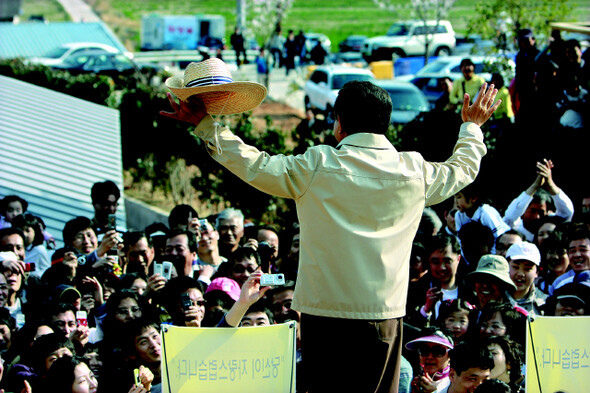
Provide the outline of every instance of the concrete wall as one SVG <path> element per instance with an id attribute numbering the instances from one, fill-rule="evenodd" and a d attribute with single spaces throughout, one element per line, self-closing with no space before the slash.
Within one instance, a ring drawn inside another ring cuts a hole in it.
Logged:
<path id="1" fill-rule="evenodd" d="M 166 212 L 148 205 L 138 200 L 133 199 L 125 195 L 125 205 L 127 221 L 127 226 L 128 230 L 142 230 L 149 225 L 156 222 L 161 222 L 168 226 L 168 212 Z"/>

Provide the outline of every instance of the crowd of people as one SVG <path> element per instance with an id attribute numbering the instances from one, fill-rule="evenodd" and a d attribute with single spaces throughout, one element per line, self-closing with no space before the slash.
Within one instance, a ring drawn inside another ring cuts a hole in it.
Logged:
<path id="1" fill-rule="evenodd" d="M 301 319 L 291 305 L 298 270 L 299 234 L 296 223 L 284 231 L 245 219 L 240 210 L 229 208 L 203 220 L 190 205 L 177 205 L 170 213 L 167 225 L 155 223 L 140 231 L 121 232 L 108 226 L 108 214 L 115 214 L 121 193 L 113 182 L 96 183 L 91 191 L 95 214 L 93 218 L 77 217 L 67 222 L 63 230 L 64 247 L 55 250 L 53 236 L 45 230 L 41 219 L 27 212 L 28 202 L 16 195 L 5 196 L 1 202 L 0 257 L 0 325 L 4 374 L 0 385 L 7 391 L 35 391 L 46 386 L 87 385 L 89 391 L 139 392 L 160 390 L 161 324 L 198 327 L 261 326 Z M 501 211 L 483 202 L 473 184 L 455 195 L 441 216 L 431 209 L 425 210 L 412 249 L 400 391 L 429 392 L 440 391 L 454 383 L 469 386 L 489 378 L 505 382 L 512 392 L 522 392 L 526 315 L 578 316 L 590 314 L 590 196 L 584 198 L 574 221 L 574 202 L 556 185 L 551 175 L 551 161 L 541 162 L 535 182 Z M 287 285 L 270 289 L 258 287 L 261 273 L 284 273 Z M 156 266 L 166 261 L 172 263 L 169 278 Z M 138 368 L 141 384 L 135 385 L 133 370 Z M 462 378 L 463 372 L 475 372 L 479 377 Z M 299 373 L 305 373 L 305 363 L 297 364 Z M 297 391 L 306 391 L 301 377 Z"/>
<path id="2" fill-rule="evenodd" d="M 95 212 L 93 217 L 72 217 L 63 227 L 63 247 L 56 248 L 54 237 L 46 229 L 42 218 L 28 212 L 28 202 L 18 195 L 5 195 L 0 203 L 0 369 L 0 389 L 16 392 L 161 392 L 162 325 L 209 327 L 261 326 L 289 321 L 324 328 L 297 338 L 297 392 L 308 392 L 306 374 L 321 371 L 320 357 L 299 354 L 302 341 L 316 342 L 321 352 L 326 330 L 336 335 L 340 325 L 349 343 L 336 342 L 344 350 L 363 338 L 346 336 L 351 326 L 364 318 L 339 318 L 349 312 L 350 299 L 372 308 L 371 282 L 380 279 L 363 259 L 371 249 L 353 249 L 356 264 L 331 265 L 326 280 L 305 285 L 324 296 L 329 290 L 334 304 L 314 304 L 314 294 L 304 290 L 303 314 L 293 306 L 295 285 L 301 286 L 301 260 L 326 261 L 330 249 L 335 254 L 350 251 L 350 244 L 329 244 L 307 249 L 300 259 L 300 228 L 318 237 L 307 242 L 320 241 L 323 234 L 336 231 L 344 239 L 351 232 L 363 232 L 376 244 L 381 241 L 359 224 L 368 216 L 379 215 L 417 226 L 417 233 L 401 230 L 404 239 L 412 240 L 407 274 L 392 273 L 391 292 L 396 300 L 389 313 L 392 323 L 379 328 L 401 331 L 397 315 L 405 309 L 401 364 L 399 392 L 494 392 L 521 392 L 524 388 L 524 364 L 525 324 L 528 316 L 545 315 L 568 317 L 590 314 L 590 195 L 587 188 L 572 190 L 556 185 L 553 160 L 545 159 L 529 166 L 533 182 L 525 190 L 507 189 L 514 199 L 506 206 L 489 202 L 483 183 L 457 175 L 450 182 L 455 190 L 460 182 L 470 183 L 444 202 L 448 184 L 437 180 L 428 185 L 426 201 L 435 208 L 418 209 L 418 217 L 391 217 L 377 204 L 361 204 L 358 195 L 335 194 L 330 203 L 300 206 L 300 222 L 283 229 L 247 219 L 241 211 L 230 207 L 210 217 L 201 217 L 190 205 L 179 205 L 170 211 L 167 225 L 159 222 L 137 230 L 120 230 L 112 221 L 122 193 L 112 181 L 96 182 L 89 192 Z M 334 135 L 338 141 L 371 136 L 353 133 L 350 124 L 363 128 L 368 119 L 353 117 L 354 108 L 361 104 L 368 113 L 377 103 L 392 111 L 386 95 L 367 82 L 347 85 L 339 97 Z M 467 157 L 477 169 L 476 151 L 484 152 L 479 128 L 497 107 L 493 103 L 496 92 L 482 87 L 473 107 L 461 111 L 464 120 L 454 157 Z M 282 186 L 281 193 L 300 192 L 318 200 L 325 198 L 308 190 L 302 180 L 277 184 L 274 165 L 263 165 L 270 173 L 253 174 L 262 189 Z M 223 161 L 237 142 L 226 129 L 220 135 L 205 111 L 195 122 L 201 130 L 209 126 L 225 146 L 216 159 Z M 259 286 L 262 273 L 283 273 L 287 285 L 270 288 Z M 353 218 L 336 212 L 342 198 L 351 204 L 359 226 L 350 231 L 347 222 Z M 380 372 L 368 358 L 359 359 L 363 371 L 357 380 Z M 313 222 L 329 206 L 339 226 L 326 227 L 326 222 Z M 351 275 L 364 281 L 356 281 L 357 295 L 337 290 Z M 315 306 L 338 311 L 335 318 L 320 319 L 311 311 Z M 322 184 L 332 190 L 338 188 L 335 172 L 326 171 Z M 368 178 L 354 180 L 373 188 L 365 192 L 377 195 L 385 180 L 373 184 Z M 388 129 L 389 114 L 379 108 L 380 128 Z M 413 155 L 412 158 L 433 171 L 444 170 Z M 330 162 L 334 149 L 324 147 L 324 161 Z M 383 248 L 405 251 L 401 244 L 382 244 Z M 366 93 L 365 103 L 356 99 L 359 93 Z M 171 102 L 179 120 L 181 110 Z M 389 227 L 377 231 L 389 236 Z M 521 110 L 527 106 L 520 93 Z M 219 148 L 211 142 L 211 152 Z M 468 96 L 461 104 L 469 106 Z M 391 273 L 380 270 L 385 278 Z"/>

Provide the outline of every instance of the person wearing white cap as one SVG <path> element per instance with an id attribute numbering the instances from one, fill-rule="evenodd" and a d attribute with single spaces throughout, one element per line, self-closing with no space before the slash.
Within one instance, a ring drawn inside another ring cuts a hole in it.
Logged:
<path id="1" fill-rule="evenodd" d="M 469 106 L 469 96 L 465 94 L 459 138 L 452 155 L 446 162 L 428 163 L 420 154 L 398 152 L 385 135 L 389 126 L 392 104 L 388 93 L 370 82 L 349 81 L 339 92 L 336 100 L 334 134 L 339 144 L 336 148 L 325 145 L 313 146 L 303 154 L 294 156 L 270 155 L 246 144 L 226 127 L 220 127 L 209 114 L 236 113 L 252 109 L 263 100 L 266 90 L 263 85 L 234 82 L 225 64 L 214 58 L 188 67 L 183 78 L 170 78 L 166 84 L 181 101 L 199 93 L 196 98 L 178 103 L 168 94 L 172 112 L 160 112 L 164 116 L 196 124 L 195 134 L 203 140 L 211 157 L 242 179 L 263 192 L 295 200 L 300 224 L 301 243 L 298 276 L 292 307 L 301 313 L 302 358 L 306 370 L 304 377 L 311 393 L 333 391 L 395 391 L 398 387 L 402 328 L 409 278 L 410 250 L 425 206 L 442 202 L 473 181 L 486 151 L 480 126 L 487 121 L 500 103 L 494 103 L 497 90 L 483 85 L 474 104 Z"/>
<path id="2" fill-rule="evenodd" d="M 515 283 L 516 288 L 508 292 L 508 299 L 512 304 L 516 304 L 523 308 L 533 315 L 542 315 L 542 308 L 548 296 L 535 286 L 534 282 L 538 275 L 538 271 L 541 260 L 541 256 L 539 250 L 534 244 L 527 242 L 520 242 L 512 245 L 506 252 L 506 257 L 509 263 L 510 271 L 510 279 Z"/>

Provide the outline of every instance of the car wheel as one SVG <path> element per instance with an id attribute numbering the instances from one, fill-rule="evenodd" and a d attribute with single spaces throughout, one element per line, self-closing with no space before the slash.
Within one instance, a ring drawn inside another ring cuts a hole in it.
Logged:
<path id="1" fill-rule="evenodd" d="M 396 58 L 406 57 L 404 56 L 406 56 L 403 50 L 396 48 L 394 48 L 391 53 L 390 58 L 390 59 L 394 57 L 392 56 L 396 56 Z"/>
<path id="2" fill-rule="evenodd" d="M 451 52 L 450 48 L 446 47 L 440 47 L 435 51 L 435 55 L 438 56 L 450 56 L 451 54 Z"/>

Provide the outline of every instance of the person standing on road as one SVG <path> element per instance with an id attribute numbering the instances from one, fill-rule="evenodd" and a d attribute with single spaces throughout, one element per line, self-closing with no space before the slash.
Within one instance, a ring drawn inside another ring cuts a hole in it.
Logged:
<path id="1" fill-rule="evenodd" d="M 204 67 L 189 78 L 171 78 L 165 83 L 181 101 L 177 104 L 172 95 L 167 93 L 173 112 L 161 111 L 162 115 L 197 125 L 195 134 L 204 141 L 211 156 L 237 176 L 263 192 L 295 200 L 300 221 L 300 253 L 299 270 L 292 308 L 301 312 L 302 353 L 305 379 L 310 393 L 331 391 L 396 392 L 399 381 L 403 320 L 409 276 L 409 260 L 412 243 L 425 206 L 436 204 L 450 197 L 474 180 L 486 149 L 480 128 L 499 105 L 493 103 L 497 90 L 483 86 L 474 104 L 469 106 L 469 96 L 465 95 L 462 113 L 463 124 L 452 156 L 445 163 L 426 162 L 419 153 L 399 153 L 384 135 L 389 125 L 392 103 L 387 92 L 369 82 L 350 81 L 340 91 L 335 105 L 336 119 L 333 133 L 340 144 L 335 148 L 325 145 L 314 146 L 298 156 L 270 155 L 246 144 L 226 127 L 220 127 L 209 114 L 222 107 L 231 112 L 244 107 L 243 100 L 250 98 L 249 110 L 261 103 L 260 88 L 240 82 L 191 88 L 190 81 L 232 76 L 220 63 L 218 68 Z M 242 91 L 245 96 L 219 94 L 224 90 L 228 92 Z M 214 92 L 218 102 L 214 100 L 208 92 Z"/>
<path id="2" fill-rule="evenodd" d="M 248 64 L 247 54 L 245 48 L 245 40 L 239 28 L 240 27 L 236 27 L 233 33 L 230 38 L 230 42 L 235 52 L 236 58 L 236 64 L 239 69 L 241 64 Z M 243 56 L 243 60 L 240 59 L 241 54 Z"/>

